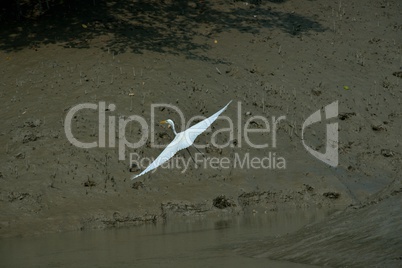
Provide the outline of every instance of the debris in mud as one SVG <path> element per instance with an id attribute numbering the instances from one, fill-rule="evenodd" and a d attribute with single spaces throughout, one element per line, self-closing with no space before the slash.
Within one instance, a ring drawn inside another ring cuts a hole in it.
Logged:
<path id="1" fill-rule="evenodd" d="M 15 192 L 11 192 L 8 196 L 8 200 L 9 202 L 13 202 L 17 200 L 22 200 L 28 196 L 29 196 L 29 193 L 23 193 Z"/>
<path id="2" fill-rule="evenodd" d="M 162 132 L 158 134 L 159 138 L 163 139 L 167 139 L 171 137 L 165 132 Z"/>
<path id="3" fill-rule="evenodd" d="M 20 153 L 22 152 L 18 153 L 15 157 L 17 159 L 25 159 L 25 153 Z"/>
<path id="4" fill-rule="evenodd" d="M 238 145 L 238 140 L 237 139 L 233 139 L 232 143 L 235 147 L 236 146 Z"/>
<path id="5" fill-rule="evenodd" d="M 293 199 L 293 197 L 289 195 L 285 194 L 281 192 L 278 193 L 269 191 L 260 192 L 256 191 L 252 191 L 254 192 L 242 193 L 238 198 L 239 204 L 243 207 L 244 207 L 250 206 L 262 203 L 260 204 L 265 204 L 284 203 L 288 202 Z"/>
<path id="6" fill-rule="evenodd" d="M 398 189 L 397 189 L 393 191 L 392 191 L 390 195 L 392 196 L 396 195 L 400 193 L 402 193 L 402 187 Z"/>
<path id="7" fill-rule="evenodd" d="M 397 71 L 399 72 L 394 72 L 393 75 L 394 76 L 401 78 L 402 78 L 402 71 Z"/>
<path id="8" fill-rule="evenodd" d="M 26 143 L 34 141 L 36 141 L 38 138 L 39 137 L 31 132 L 27 132 L 24 136 L 22 142 L 22 143 Z"/>
<path id="9" fill-rule="evenodd" d="M 393 88 L 393 86 L 391 82 L 387 80 L 387 77 L 382 83 L 383 88 L 388 88 L 386 89 Z"/>
<path id="10" fill-rule="evenodd" d="M 84 187 L 92 187 L 96 186 L 96 182 L 93 181 L 88 179 L 84 184 Z"/>
<path id="11" fill-rule="evenodd" d="M 322 194 L 324 195 L 323 196 L 328 198 L 331 199 L 338 199 L 340 197 L 340 193 L 332 192 L 326 192 Z"/>
<path id="12" fill-rule="evenodd" d="M 224 195 L 221 195 L 213 199 L 213 206 L 217 208 L 222 209 L 229 207 L 235 206 L 235 204 Z"/>
<path id="13" fill-rule="evenodd" d="M 254 68 L 250 69 L 249 72 L 253 74 L 257 72 L 258 71 Z"/>
<path id="14" fill-rule="evenodd" d="M 339 119 L 341 120 L 345 120 L 350 118 L 351 117 L 356 115 L 356 113 L 352 112 L 348 113 L 340 113 L 338 116 Z"/>
<path id="15" fill-rule="evenodd" d="M 56 131 L 50 131 L 49 136 L 53 138 L 58 139 L 60 134 Z"/>
<path id="16" fill-rule="evenodd" d="M 311 91 L 313 95 L 318 96 L 320 96 L 322 93 L 322 91 L 318 89 L 312 89 Z"/>
<path id="17" fill-rule="evenodd" d="M 262 196 L 266 193 L 264 192 L 257 192 L 253 191 L 255 192 L 243 193 L 238 197 L 239 199 L 239 203 L 243 206 L 247 206 L 252 204 L 256 204 L 260 203 L 261 199 L 261 195 Z"/>
<path id="18" fill-rule="evenodd" d="M 143 182 L 139 181 L 137 181 L 133 183 L 132 188 L 137 190 L 141 188 L 144 188 L 144 186 Z"/>
<path id="19" fill-rule="evenodd" d="M 385 130 L 386 132 L 386 128 L 382 125 L 372 125 L 372 130 L 375 131 L 384 131 Z"/>
<path id="20" fill-rule="evenodd" d="M 215 153 L 221 155 L 222 155 L 222 149 L 214 146 L 212 145 L 211 145 L 205 148 L 205 150 L 206 153 Z"/>
<path id="21" fill-rule="evenodd" d="M 191 204 L 167 202 L 168 203 L 162 203 L 161 206 L 162 214 L 165 219 L 168 213 L 169 214 L 180 214 L 186 216 L 197 214 L 201 214 L 211 210 L 211 207 L 204 203 Z"/>
<path id="22" fill-rule="evenodd" d="M 376 44 L 380 42 L 382 40 L 379 38 L 374 38 L 376 37 L 373 38 L 368 41 L 370 45 L 371 44 Z"/>
<path id="23" fill-rule="evenodd" d="M 386 149 L 381 149 L 381 154 L 385 157 L 393 157 L 395 154 L 392 150 Z"/>
<path id="24" fill-rule="evenodd" d="M 253 120 L 251 121 L 250 121 L 249 125 L 253 126 L 255 128 L 263 128 L 262 124 L 259 123 L 254 120 Z"/>
<path id="25" fill-rule="evenodd" d="M 39 119 L 32 119 L 25 121 L 23 126 L 25 127 L 36 128 L 34 127 L 39 127 L 42 123 L 43 122 Z"/>
<path id="26" fill-rule="evenodd" d="M 103 229 L 119 227 L 126 226 L 126 227 L 131 226 L 136 226 L 149 222 L 156 223 L 158 216 L 153 214 L 135 215 L 128 214 L 124 215 L 117 211 L 110 215 L 102 214 L 88 217 L 88 218 L 82 220 L 80 230 L 93 229 Z"/>
<path id="27" fill-rule="evenodd" d="M 133 163 L 129 170 L 131 172 L 136 172 L 140 170 L 138 166 L 134 163 Z"/>
<path id="28" fill-rule="evenodd" d="M 314 191 L 314 187 L 311 186 L 307 184 L 304 184 L 304 186 L 305 186 L 307 191 L 310 192 Z"/>

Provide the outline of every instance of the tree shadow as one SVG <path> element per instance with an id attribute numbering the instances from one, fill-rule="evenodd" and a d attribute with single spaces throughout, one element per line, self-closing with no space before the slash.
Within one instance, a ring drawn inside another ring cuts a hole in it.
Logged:
<path id="1" fill-rule="evenodd" d="M 140 0 L 134 1 L 124 0 L 112 2 L 95 0 L 87 1 L 72 0 L 64 2 L 50 1 L 50 8 L 44 11 L 44 5 L 25 8 L 31 11 L 30 15 L 15 22 L 8 16 L 4 17 L 0 27 L 1 33 L 0 50 L 7 51 L 14 51 L 29 47 L 33 48 L 43 45 L 56 43 L 70 48 L 89 48 L 91 40 L 100 37 L 102 41 L 99 45 L 102 49 L 114 51 L 118 53 L 126 52 L 141 53 L 145 51 L 174 54 L 182 54 L 189 58 L 204 60 L 212 60 L 200 55 L 211 47 L 212 42 L 205 42 L 218 33 L 235 30 L 244 33 L 258 33 L 264 28 L 275 28 L 294 36 L 314 32 L 321 32 L 327 30 L 317 22 L 311 19 L 295 13 L 286 13 L 276 10 L 271 6 L 280 4 L 286 0 L 274 0 L 266 2 L 255 1 L 250 4 L 243 2 L 218 2 L 208 0 L 192 2 L 184 0 L 156 0 L 150 1 Z M 40 15 L 31 15 L 36 8 Z M 19 14 L 24 11 L 18 10 Z"/>

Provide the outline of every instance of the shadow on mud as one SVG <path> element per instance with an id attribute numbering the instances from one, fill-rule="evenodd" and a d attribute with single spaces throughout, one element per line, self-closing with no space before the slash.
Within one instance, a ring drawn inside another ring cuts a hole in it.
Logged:
<path id="1" fill-rule="evenodd" d="M 147 50 L 161 53 L 182 54 L 189 58 L 204 60 L 211 60 L 199 55 L 199 52 L 208 50 L 214 42 L 205 42 L 221 32 L 236 31 L 247 33 L 257 33 L 264 28 L 276 28 L 291 35 L 298 35 L 312 31 L 320 32 L 325 30 L 318 22 L 293 12 L 289 13 L 277 11 L 276 7 L 286 1 L 253 1 L 249 3 L 238 1 L 217 3 L 213 1 L 135 1 L 79 1 L 75 0 L 65 1 L 54 0 L 40 1 L 20 0 L 18 7 L 13 0 L 9 0 L 0 5 L 0 16 L 2 37 L 0 43 L 0 50 L 7 51 L 13 51 L 29 47 L 34 49 L 46 44 L 60 44 L 67 48 L 88 48 L 92 39 L 103 36 L 99 44 L 102 49 L 111 50 L 117 53 L 126 52 L 142 53 Z"/>

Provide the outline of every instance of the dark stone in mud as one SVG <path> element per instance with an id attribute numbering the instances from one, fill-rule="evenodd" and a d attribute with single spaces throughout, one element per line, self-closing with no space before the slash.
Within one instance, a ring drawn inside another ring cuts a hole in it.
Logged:
<path id="1" fill-rule="evenodd" d="M 25 159 L 25 154 L 23 153 L 19 153 L 14 157 L 17 159 Z"/>
<path id="2" fill-rule="evenodd" d="M 140 170 L 138 166 L 137 165 L 133 163 L 130 168 L 129 171 L 132 172 L 136 172 Z"/>
<path id="3" fill-rule="evenodd" d="M 311 91 L 313 95 L 318 96 L 320 96 L 322 93 L 322 91 L 318 89 L 312 89 Z"/>
<path id="4" fill-rule="evenodd" d="M 328 198 L 331 199 L 338 199 L 340 197 L 340 193 L 332 192 L 325 192 L 327 193 L 323 193 L 323 196 Z"/>
<path id="5" fill-rule="evenodd" d="M 398 194 L 402 193 L 402 187 L 399 187 L 401 188 L 392 191 L 390 195 L 393 196 L 397 195 Z"/>
<path id="6" fill-rule="evenodd" d="M 386 128 L 382 125 L 372 125 L 372 130 L 375 131 L 384 131 L 385 130 L 386 132 Z"/>
<path id="7" fill-rule="evenodd" d="M 388 149 L 383 149 L 382 148 L 381 153 L 384 157 L 393 157 L 395 153 L 392 151 Z"/>
<path id="8" fill-rule="evenodd" d="M 398 72 L 394 72 L 393 75 L 394 76 L 401 78 L 402 78 L 402 71 L 396 71 Z"/>
<path id="9" fill-rule="evenodd" d="M 221 195 L 213 199 L 213 206 L 220 209 L 224 209 L 225 208 L 234 206 L 234 205 L 225 195 Z"/>
<path id="10" fill-rule="evenodd" d="M 141 188 L 144 188 L 144 186 L 143 182 L 137 181 L 138 182 L 134 182 L 132 186 L 132 188 L 137 190 Z"/>
<path id="11" fill-rule="evenodd" d="M 93 181 L 88 179 L 84 184 L 84 187 L 91 187 L 96 186 L 96 182 Z"/>
<path id="12" fill-rule="evenodd" d="M 29 132 L 25 134 L 23 138 L 22 143 L 26 143 L 36 141 L 38 138 L 38 136 L 31 132 Z"/>
<path id="13" fill-rule="evenodd" d="M 13 202 L 17 200 L 22 200 L 30 195 L 28 194 L 30 193 L 23 193 L 15 192 L 11 192 L 8 196 L 8 200 L 9 202 Z"/>
<path id="14" fill-rule="evenodd" d="M 39 119 L 31 119 L 24 122 L 24 127 L 28 127 L 32 128 L 39 127 L 42 123 L 43 122 Z"/>
<path id="15" fill-rule="evenodd" d="M 311 186 L 307 184 L 304 184 L 304 186 L 305 186 L 307 191 L 310 192 L 314 191 L 314 187 Z"/>
<path id="16" fill-rule="evenodd" d="M 356 113 L 352 112 L 350 113 L 340 113 L 338 116 L 339 119 L 341 120 L 345 120 L 351 117 L 356 115 Z"/>

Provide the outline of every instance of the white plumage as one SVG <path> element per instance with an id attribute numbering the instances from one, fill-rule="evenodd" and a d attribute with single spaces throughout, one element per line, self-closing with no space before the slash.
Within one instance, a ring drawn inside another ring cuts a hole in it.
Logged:
<path id="1" fill-rule="evenodd" d="M 161 165 L 173 157 L 177 152 L 190 146 L 194 143 L 195 139 L 211 125 L 228 106 L 232 102 L 230 101 L 227 105 L 217 112 L 211 116 L 196 124 L 186 130 L 179 133 L 176 132 L 174 123 L 170 118 L 160 123 L 166 123 L 170 125 L 176 137 L 173 140 L 162 152 L 146 169 L 139 174 L 132 177 L 134 179 L 140 176 L 145 174 Z"/>

